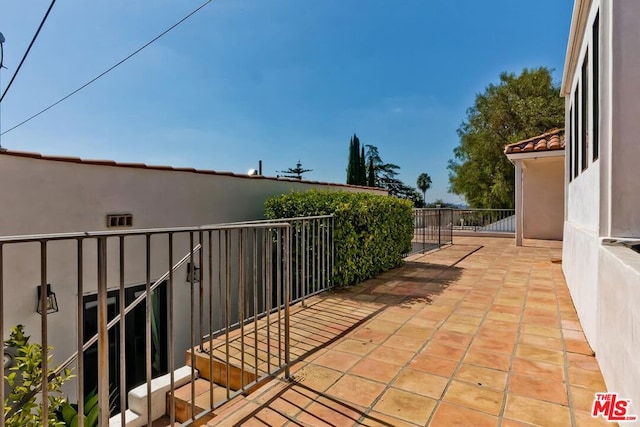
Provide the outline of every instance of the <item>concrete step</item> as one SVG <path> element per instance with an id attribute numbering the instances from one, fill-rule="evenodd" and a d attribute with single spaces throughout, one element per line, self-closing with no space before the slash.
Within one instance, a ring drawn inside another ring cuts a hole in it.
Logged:
<path id="1" fill-rule="evenodd" d="M 175 390 L 175 417 L 176 421 L 182 423 L 191 419 L 195 408 L 195 415 L 207 410 L 211 410 L 211 392 L 213 395 L 213 404 L 218 405 L 227 399 L 227 391 L 225 387 L 221 387 L 206 380 L 198 378 L 194 383 L 192 388 L 192 383 L 187 384 Z M 203 417 L 197 421 L 196 425 L 204 425 L 214 417 L 212 415 Z M 171 400 L 171 392 L 167 393 L 167 408 L 169 408 Z M 195 396 L 195 400 L 191 397 Z"/>

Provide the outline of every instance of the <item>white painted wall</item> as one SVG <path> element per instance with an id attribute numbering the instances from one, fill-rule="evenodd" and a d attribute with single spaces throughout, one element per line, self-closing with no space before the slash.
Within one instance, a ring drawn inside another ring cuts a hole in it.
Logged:
<path id="1" fill-rule="evenodd" d="M 562 240 L 564 220 L 564 157 L 546 157 L 523 160 L 524 165 L 523 196 L 523 238 L 554 240 Z"/>
<path id="2" fill-rule="evenodd" d="M 599 287 L 598 276 L 598 266 L 599 240 L 597 234 L 592 231 L 577 227 L 569 222 L 565 222 L 563 245 L 562 267 L 571 296 L 586 337 L 592 348 L 597 352 L 600 347 L 600 338 L 597 326 L 597 314 L 599 309 L 598 292 Z"/>
<path id="3" fill-rule="evenodd" d="M 637 136 L 640 132 L 640 99 L 637 88 L 637 81 L 640 74 L 640 28 L 637 24 L 640 20 L 640 3 L 636 0 L 577 0 L 574 15 L 563 84 L 564 95 L 568 95 L 577 82 L 581 62 L 591 37 L 591 27 L 596 10 L 600 7 L 601 37 L 600 155 L 598 160 L 589 164 L 589 168 L 570 183 L 567 176 L 567 211 L 565 215 L 563 250 L 563 270 L 586 337 L 594 350 L 609 390 L 633 401 L 632 412 L 638 413 L 640 398 L 640 365 L 637 358 L 640 353 L 640 291 L 640 254 L 623 247 L 601 245 L 602 238 L 640 237 L 640 195 L 637 180 L 640 151 Z M 567 122 L 571 99 L 567 97 Z"/>
<path id="4" fill-rule="evenodd" d="M 133 228 L 153 228 L 191 226 L 258 219 L 263 218 L 263 203 L 269 196 L 312 189 L 344 190 L 356 192 L 365 191 L 386 194 L 382 191 L 336 185 L 260 178 L 237 177 L 185 171 L 157 170 L 146 168 L 87 164 L 75 162 L 47 160 L 0 152 L 0 207 L 0 236 L 106 230 L 106 215 L 113 213 L 133 213 Z M 36 313 L 36 288 L 40 281 L 40 245 L 34 243 L 4 247 L 4 303 L 3 312 L 5 339 L 11 326 L 22 323 L 35 342 L 40 342 L 40 315 Z M 54 364 L 59 363 L 76 350 L 77 300 L 76 242 L 50 242 L 48 253 L 48 282 L 52 284 L 60 307 L 60 312 L 48 316 L 49 342 L 54 348 Z M 176 273 L 176 290 L 174 304 L 176 319 L 176 362 L 180 367 L 184 362 L 184 351 L 189 345 L 189 288 L 184 267 Z M 143 236 L 126 240 L 126 285 L 145 283 L 145 242 Z M 86 241 L 84 249 L 84 294 L 96 292 L 96 241 Z M 157 278 L 169 269 L 166 238 L 153 238 L 152 243 L 152 278 Z M 109 242 L 108 287 L 119 287 L 118 240 L 113 238 Z M 189 251 L 188 236 L 177 236 L 174 245 L 174 263 Z"/>
<path id="5" fill-rule="evenodd" d="M 636 0 L 617 0 L 611 2 L 613 26 L 612 43 L 612 78 L 614 90 L 612 101 L 611 178 L 611 235 L 618 237 L 640 237 L 640 192 L 638 188 L 638 166 L 640 162 L 640 144 L 637 139 L 640 134 L 640 98 L 638 88 L 638 76 L 640 76 L 640 24 L 640 3 Z"/>
<path id="6" fill-rule="evenodd" d="M 569 150 L 574 149 L 570 126 L 570 109 L 574 100 L 572 94 L 579 82 L 583 59 L 588 51 L 591 56 L 593 50 L 590 46 L 592 34 L 591 28 L 598 8 L 600 8 L 601 70 L 607 67 L 607 45 L 611 40 L 604 24 L 610 16 L 606 7 L 598 1 L 590 1 L 576 0 L 574 8 L 574 12 L 563 81 L 563 92 L 565 96 L 565 119 L 567 134 L 567 144 L 565 156 L 565 218 L 563 238 L 563 271 L 587 339 L 592 348 L 597 349 L 599 345 L 596 323 L 598 307 L 597 295 L 598 285 L 598 253 L 600 244 L 601 212 L 600 208 L 604 195 L 601 189 L 601 169 L 605 152 L 610 145 L 603 131 L 607 128 L 600 122 L 600 159 L 593 162 L 589 152 L 588 167 L 570 182 L 569 176 L 572 172 Z M 606 111 L 609 107 L 610 92 L 606 84 L 601 84 L 600 109 L 602 118 L 606 117 Z M 576 135 L 581 135 L 579 126 L 576 130 Z M 589 128 L 589 135 L 593 134 Z M 589 100 L 593 99 L 590 93 Z"/>
<path id="7" fill-rule="evenodd" d="M 632 399 L 632 414 L 640 414 L 640 364 L 638 360 L 640 353 L 640 297 L 640 255 L 628 248 L 616 246 L 602 246 L 599 251 L 598 296 L 599 308 L 597 318 L 597 325 L 602 344 L 598 349 L 596 356 L 609 390 L 617 392 L 626 399 Z"/>

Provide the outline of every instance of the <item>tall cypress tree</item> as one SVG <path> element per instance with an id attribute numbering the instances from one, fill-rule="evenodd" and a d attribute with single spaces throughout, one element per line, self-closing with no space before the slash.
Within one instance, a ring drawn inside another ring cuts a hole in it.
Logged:
<path id="1" fill-rule="evenodd" d="M 346 179 L 346 183 L 351 185 L 352 177 L 353 154 L 353 142 L 354 141 L 350 140 L 349 149 L 348 162 L 346 172 L 347 176 Z"/>
<path id="2" fill-rule="evenodd" d="M 347 171 L 347 184 L 366 186 L 368 181 L 366 159 L 364 146 L 361 147 L 359 139 L 355 133 L 350 139 L 349 156 Z"/>
<path id="3" fill-rule="evenodd" d="M 360 161 L 359 168 L 359 185 L 366 186 L 367 184 L 366 160 L 365 155 L 365 149 L 362 145 L 361 149 L 359 161 Z"/>
<path id="4" fill-rule="evenodd" d="M 374 164 L 373 157 L 369 157 L 368 174 L 368 180 L 367 185 L 370 187 L 374 187 L 376 186 L 375 177 L 375 168 Z"/>
<path id="5" fill-rule="evenodd" d="M 357 184 L 358 179 L 359 151 L 359 141 L 354 133 L 350 140 L 349 155 L 347 170 L 347 184 L 351 184 L 353 185 Z"/>

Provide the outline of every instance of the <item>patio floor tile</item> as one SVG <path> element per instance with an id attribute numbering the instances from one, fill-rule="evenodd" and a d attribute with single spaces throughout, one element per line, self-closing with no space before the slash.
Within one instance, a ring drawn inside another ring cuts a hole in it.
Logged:
<path id="1" fill-rule="evenodd" d="M 315 360 L 314 359 L 314 364 L 321 365 L 326 367 L 330 367 L 337 370 L 342 372 L 346 371 L 361 359 L 356 355 L 339 351 L 329 350 L 321 356 Z"/>
<path id="2" fill-rule="evenodd" d="M 571 421 L 570 412 L 568 407 L 555 404 L 513 394 L 508 394 L 504 416 L 510 419 L 538 425 L 571 426 Z"/>
<path id="3" fill-rule="evenodd" d="M 566 387 L 564 383 L 544 381 L 528 376 L 514 374 L 509 379 L 509 392 L 516 394 L 563 405 L 568 405 L 568 400 Z"/>
<path id="4" fill-rule="evenodd" d="M 470 349 L 463 360 L 464 363 L 505 371 L 509 371 L 511 361 L 510 356 L 487 352 L 480 350 Z"/>
<path id="5" fill-rule="evenodd" d="M 434 415 L 429 423 L 429 427 L 466 427 L 470 426 L 479 427 L 496 427 L 498 424 L 498 418 L 490 415 L 446 403 L 441 403 L 436 410 Z"/>
<path id="6" fill-rule="evenodd" d="M 500 426 L 507 427 L 612 425 L 590 416 L 595 392 L 606 391 L 598 364 L 585 338 L 559 265 L 551 263 L 550 259 L 560 257 L 561 249 L 559 242 L 526 241 L 524 247 L 514 247 L 512 239 L 481 237 L 456 237 L 456 243 L 433 252 L 409 258 L 404 266 L 352 287 L 318 295 L 307 300 L 307 308 L 293 307 L 293 312 L 302 317 L 292 322 L 292 352 L 304 358 L 292 366 L 293 381 L 278 379 L 253 394 L 236 397 L 229 407 L 223 406 L 208 425 L 256 425 L 340 426 Z"/>
<path id="7" fill-rule="evenodd" d="M 422 353 L 414 358 L 409 365 L 411 368 L 449 378 L 458 366 L 458 361 L 433 356 L 429 353 Z"/>
<path id="8" fill-rule="evenodd" d="M 396 379 L 391 385 L 397 388 L 436 399 L 440 399 L 448 382 L 448 378 L 446 378 L 407 368 L 402 370 Z"/>
<path id="9" fill-rule="evenodd" d="M 350 371 L 351 374 L 357 375 L 362 377 L 372 379 L 384 383 L 390 382 L 397 374 L 400 370 L 400 365 L 393 364 L 370 358 L 365 358 L 356 364 Z"/>
<path id="10" fill-rule="evenodd" d="M 405 365 L 415 356 L 415 352 L 398 349 L 392 347 L 380 346 L 368 354 L 368 358 L 382 361 L 391 364 L 401 366 Z"/>
<path id="11" fill-rule="evenodd" d="M 459 361 L 463 356 L 466 350 L 466 349 L 458 347 L 451 346 L 432 341 L 425 348 L 422 353 L 431 356 L 439 357 L 452 360 Z"/>
<path id="12" fill-rule="evenodd" d="M 499 390 L 503 390 L 505 388 L 507 380 L 507 373 L 502 371 L 481 367 L 466 364 L 462 364 L 459 368 L 454 377 L 454 378 L 458 380 L 476 384 L 484 387 L 488 387 Z"/>
<path id="13" fill-rule="evenodd" d="M 473 409 L 493 415 L 499 415 L 503 400 L 503 393 L 484 387 L 470 384 L 458 381 L 453 381 L 450 385 L 445 394 L 443 400 L 452 403 L 468 408 Z"/>
<path id="14" fill-rule="evenodd" d="M 436 404 L 435 400 L 398 389 L 392 388 L 385 393 L 374 407 L 376 411 L 420 425 L 425 425 Z"/>
<path id="15" fill-rule="evenodd" d="M 352 375 L 345 375 L 325 392 L 330 395 L 354 404 L 366 407 L 372 404 L 377 397 L 382 393 L 386 386 L 383 384 Z"/>

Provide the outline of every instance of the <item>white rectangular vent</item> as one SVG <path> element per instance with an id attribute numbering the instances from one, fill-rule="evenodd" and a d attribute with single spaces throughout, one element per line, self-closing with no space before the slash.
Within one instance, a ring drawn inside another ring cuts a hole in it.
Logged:
<path id="1" fill-rule="evenodd" d="M 133 219 L 133 214 L 111 214 L 107 215 L 106 222 L 108 228 L 121 227 L 132 227 Z"/>

